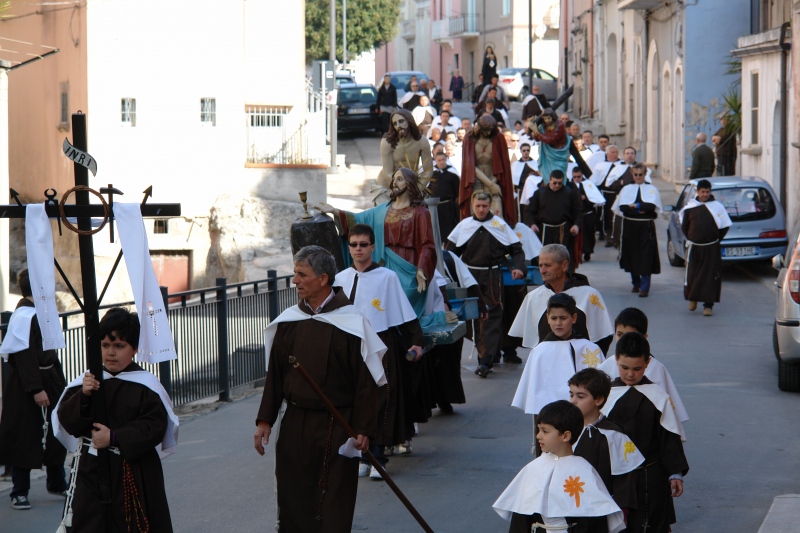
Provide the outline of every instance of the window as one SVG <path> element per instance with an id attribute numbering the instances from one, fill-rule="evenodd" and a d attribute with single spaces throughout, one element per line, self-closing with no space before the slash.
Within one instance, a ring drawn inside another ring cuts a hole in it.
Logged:
<path id="1" fill-rule="evenodd" d="M 247 122 L 250 128 L 281 128 L 283 125 L 283 118 L 289 113 L 289 108 L 281 107 L 251 106 L 246 106 Z"/>
<path id="2" fill-rule="evenodd" d="M 758 145 L 759 141 L 758 121 L 759 115 L 759 73 L 757 72 L 751 72 L 751 96 L 750 100 L 751 106 L 751 145 Z"/>
<path id="3" fill-rule="evenodd" d="M 58 129 L 62 131 L 69 131 L 70 125 L 69 100 L 69 82 L 62 82 L 60 85 L 60 122 Z"/>
<path id="4" fill-rule="evenodd" d="M 455 70 L 459 70 L 459 55 L 457 52 L 455 55 L 454 53 L 454 58 Z"/>
<path id="5" fill-rule="evenodd" d="M 503 0 L 503 16 L 507 16 L 510 15 L 511 11 L 511 0 Z"/>
<path id="6" fill-rule="evenodd" d="M 155 219 L 154 222 L 154 229 L 153 234 L 168 234 L 168 219 Z"/>
<path id="7" fill-rule="evenodd" d="M 737 188 L 715 189 L 713 191 L 716 200 L 724 205 L 728 214 L 733 222 L 748 220 L 762 220 L 769 219 L 775 216 L 776 212 L 776 204 L 768 190 L 761 187 L 753 187 L 749 188 Z"/>
<path id="8" fill-rule="evenodd" d="M 203 126 L 208 126 L 212 127 L 216 126 L 216 102 L 215 98 L 201 98 L 200 102 L 201 106 L 200 121 Z"/>
<path id="9" fill-rule="evenodd" d="M 123 126 L 136 127 L 136 98 L 121 98 L 121 123 Z"/>

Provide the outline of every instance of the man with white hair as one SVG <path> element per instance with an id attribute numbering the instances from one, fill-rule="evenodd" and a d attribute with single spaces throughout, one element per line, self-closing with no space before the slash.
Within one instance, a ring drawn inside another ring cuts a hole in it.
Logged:
<path id="1" fill-rule="evenodd" d="M 707 138 L 705 133 L 701 132 L 696 135 L 696 146 L 692 153 L 692 164 L 688 180 L 710 177 L 714 174 L 715 160 L 714 152 L 710 147 L 705 144 Z"/>

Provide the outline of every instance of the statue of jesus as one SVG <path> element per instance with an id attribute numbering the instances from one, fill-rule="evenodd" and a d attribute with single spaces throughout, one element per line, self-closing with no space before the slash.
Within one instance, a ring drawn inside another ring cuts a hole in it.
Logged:
<path id="1" fill-rule="evenodd" d="M 433 167 L 430 146 L 426 138 L 422 136 L 412 115 L 408 110 L 398 109 L 391 115 L 389 130 L 380 141 L 380 149 L 382 168 L 377 179 L 377 186 L 372 190 L 374 204 L 378 205 L 389 200 L 392 177 L 398 168 L 408 168 L 418 174 L 419 180 L 423 183 L 427 183 L 433 175 Z"/>

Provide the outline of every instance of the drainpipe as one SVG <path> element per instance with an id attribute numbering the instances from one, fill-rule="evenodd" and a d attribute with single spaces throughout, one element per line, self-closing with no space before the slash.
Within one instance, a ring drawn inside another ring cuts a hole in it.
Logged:
<path id="1" fill-rule="evenodd" d="M 780 163 L 780 200 L 785 212 L 787 207 L 787 185 L 788 117 L 788 93 L 787 66 L 790 56 L 792 42 L 785 42 L 790 28 L 790 22 L 784 22 L 781 27 L 781 31 L 779 44 L 781 49 L 781 102 L 781 123 L 780 127 L 781 135 L 781 139 L 779 159 Z"/>
<path id="2" fill-rule="evenodd" d="M 643 153 L 641 160 L 646 162 L 651 156 L 647 153 L 648 129 L 648 102 L 647 98 L 649 85 L 653 82 L 647 78 L 651 74 L 647 71 L 649 60 L 649 25 L 648 12 L 643 10 L 642 14 L 644 21 L 644 29 L 643 29 L 641 67 L 644 74 L 643 79 L 641 100 L 642 112 L 642 141 L 641 146 Z"/>

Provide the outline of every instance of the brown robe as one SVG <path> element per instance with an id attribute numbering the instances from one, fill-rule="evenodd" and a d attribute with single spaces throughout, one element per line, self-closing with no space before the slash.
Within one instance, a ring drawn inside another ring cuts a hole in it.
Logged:
<path id="1" fill-rule="evenodd" d="M 358 460 L 338 455 L 338 449 L 348 438 L 345 429 L 335 422 L 322 401 L 289 362 L 289 355 L 295 356 L 357 434 L 372 436 L 376 434 L 378 387 L 360 355 L 361 339 L 327 323 L 315 320 L 279 323 L 273 342 L 262 400 L 256 422 L 264 421 L 274 427 L 283 401 L 287 403 L 276 445 L 276 474 L 280 533 L 310 532 L 346 533 L 351 530 L 358 484 Z M 321 312 L 326 313 L 351 304 L 340 288 Z M 314 312 L 302 301 L 297 305 L 302 312 L 310 315 Z"/>
<path id="2" fill-rule="evenodd" d="M 684 211 L 683 216 L 682 229 L 687 239 L 696 244 L 691 247 L 686 268 L 686 281 L 684 285 L 684 296 L 686 300 L 691 301 L 709 303 L 719 302 L 721 293 L 721 269 L 722 263 L 720 242 L 727 232 L 728 228 L 720 230 L 715 223 L 714 217 L 704 204 Z"/>
<path id="3" fill-rule="evenodd" d="M 72 527 L 66 530 L 71 533 L 127 532 L 123 484 L 123 461 L 130 465 L 140 502 L 149 523 L 151 532 L 173 532 L 165 488 L 161 461 L 155 448 L 163 440 L 168 424 L 168 414 L 158 394 L 142 384 L 116 379 L 102 381 L 108 418 L 107 425 L 112 431 L 121 455 L 108 452 L 111 493 L 111 504 L 100 503 L 98 483 L 98 457 L 88 453 L 88 447 L 83 445 L 72 508 L 73 512 Z M 94 398 L 83 396 L 80 385 L 67 390 L 58 410 L 59 420 L 66 431 L 76 437 L 90 437 L 94 420 L 91 403 Z M 143 371 L 139 365 L 132 363 L 122 372 Z M 132 533 L 140 530 L 132 517 L 130 524 Z"/>
<path id="4" fill-rule="evenodd" d="M 49 397 L 50 405 L 47 410 L 47 417 L 49 421 L 53 410 L 66 385 L 62 367 L 54 350 L 43 351 L 41 333 L 37 318 L 34 316 L 31 321 L 29 349 L 8 355 L 10 370 L 6 388 L 3 392 L 3 408 L 0 423 L 0 464 L 33 470 L 46 466 L 63 465 L 66 457 L 66 449 L 53 437 L 52 426 L 48 431 L 45 451 L 42 450 L 43 420 L 41 408 L 34 402 L 33 395 L 43 389 Z M 16 307 L 35 307 L 30 300 L 22 298 Z"/>

